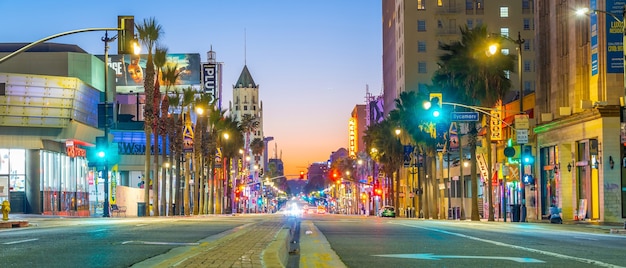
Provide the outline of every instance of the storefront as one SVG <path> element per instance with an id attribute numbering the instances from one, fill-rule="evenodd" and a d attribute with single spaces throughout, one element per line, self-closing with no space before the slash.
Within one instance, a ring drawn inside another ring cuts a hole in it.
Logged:
<path id="1" fill-rule="evenodd" d="M 537 196 L 540 216 L 545 219 L 549 216 L 550 207 L 556 207 L 561 209 L 564 220 L 580 220 L 610 222 L 622 222 L 620 195 L 620 188 L 613 185 L 620 185 L 620 169 L 615 167 L 615 159 L 620 155 L 619 136 L 619 116 L 619 110 L 608 107 L 603 107 L 587 110 L 575 115 L 548 122 L 540 125 L 535 128 L 539 153 L 539 164 L 537 168 L 539 173 L 538 184 L 539 190 Z"/>

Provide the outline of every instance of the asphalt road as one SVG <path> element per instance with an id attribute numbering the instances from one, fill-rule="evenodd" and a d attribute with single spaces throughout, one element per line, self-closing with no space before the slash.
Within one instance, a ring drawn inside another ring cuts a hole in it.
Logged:
<path id="1" fill-rule="evenodd" d="M 140 218 L 118 219 L 83 219 L 56 221 L 55 223 L 46 222 L 46 227 L 32 227 L 9 230 L 0 232 L 0 267 L 126 267 L 157 255 L 164 254 L 173 248 L 189 245 L 195 245 L 201 239 L 213 236 L 218 239 L 223 232 L 259 219 L 251 217 L 208 217 L 206 218 Z"/>
<path id="2" fill-rule="evenodd" d="M 426 220 L 381 218 L 375 217 L 327 215 L 306 215 L 304 220 L 311 220 L 328 241 L 343 263 L 348 267 L 570 267 L 626 267 L 626 236 L 611 234 L 605 229 L 594 228 L 587 226 L 565 225 L 555 225 L 540 223 L 516 223 Z"/>

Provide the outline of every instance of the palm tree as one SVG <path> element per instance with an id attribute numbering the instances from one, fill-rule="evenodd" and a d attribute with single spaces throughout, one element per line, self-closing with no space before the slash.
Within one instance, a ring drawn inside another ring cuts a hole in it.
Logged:
<path id="1" fill-rule="evenodd" d="M 506 76 L 506 71 L 514 68 L 514 56 L 498 54 L 489 60 L 486 52 L 489 42 L 502 40 L 490 38 L 486 26 L 480 25 L 470 30 L 467 26 L 461 27 L 461 40 L 446 44 L 440 44 L 439 49 L 444 52 L 439 58 L 440 69 L 433 75 L 433 83 L 444 90 L 447 99 L 451 99 L 455 102 L 473 106 L 484 106 L 491 107 L 504 96 L 511 86 L 510 82 Z M 470 155 L 472 163 L 471 172 L 472 209 L 471 220 L 479 221 L 477 191 L 478 190 L 476 156 L 477 133 L 475 122 L 470 122 L 469 127 L 470 131 L 468 136 L 470 149 Z M 486 183 L 489 187 L 489 220 L 493 220 L 493 211 L 491 183 Z M 490 144 L 490 138 L 488 134 L 487 144 Z"/>
<path id="2" fill-rule="evenodd" d="M 144 19 L 143 24 L 137 24 L 136 27 L 141 43 L 147 48 L 147 52 L 146 75 L 144 81 L 144 89 L 146 97 L 146 100 L 153 100 L 155 71 L 152 52 L 157 42 L 162 34 L 162 28 L 153 17 L 148 19 Z M 151 174 L 150 160 L 151 154 L 151 137 L 154 109 L 153 105 L 151 101 L 146 101 L 146 104 L 144 108 L 144 128 L 146 139 L 146 151 L 144 175 L 145 181 L 144 202 L 146 203 L 145 212 L 146 217 L 150 215 L 149 210 L 150 199 L 149 201 Z"/>
<path id="3" fill-rule="evenodd" d="M 209 113 L 209 111 L 213 110 L 212 96 L 208 94 L 200 94 L 194 101 L 195 106 L 199 112 L 196 118 L 196 122 L 194 130 L 194 164 L 193 162 L 194 170 L 194 198 L 193 202 L 194 206 L 194 215 L 198 215 L 203 207 L 204 201 L 204 195 L 202 194 L 204 189 L 204 182 L 202 174 L 203 167 L 202 160 L 202 148 L 207 122 L 204 112 Z"/>
<path id="4" fill-rule="evenodd" d="M 166 160 L 166 140 L 169 136 L 170 165 L 174 164 L 170 162 L 176 158 L 173 158 L 174 152 L 174 137 L 176 137 L 175 124 L 175 118 L 170 114 L 169 107 L 178 107 L 181 98 L 177 94 L 171 97 L 169 95 L 169 91 L 172 86 L 176 84 L 179 74 L 177 71 L 177 65 L 174 66 L 167 66 L 162 69 L 162 78 L 163 82 L 166 87 L 164 96 L 161 103 L 161 119 L 159 124 L 162 137 L 163 159 Z M 162 197 L 161 204 L 165 211 L 170 211 L 167 216 L 172 215 L 171 210 L 166 208 L 171 208 L 172 200 L 174 196 L 172 191 L 174 186 L 171 174 L 169 184 L 169 196 L 170 198 L 167 203 L 165 199 L 166 193 L 165 182 L 167 178 L 165 178 L 166 172 L 166 168 L 164 165 L 163 167 L 162 173 L 164 177 L 161 195 Z"/>
<path id="5" fill-rule="evenodd" d="M 260 160 L 265 148 L 265 144 L 263 140 L 260 138 L 256 138 L 251 141 L 250 146 L 251 151 L 255 158 L 255 161 L 258 163 Z"/>
<path id="6" fill-rule="evenodd" d="M 180 189 L 181 181 L 180 167 L 182 167 L 181 159 L 183 146 L 183 117 L 182 112 L 169 117 L 167 130 L 168 131 L 170 146 L 170 157 L 173 165 L 175 161 L 176 170 L 176 174 L 175 174 L 171 174 L 170 179 L 170 184 L 172 188 L 170 188 L 170 198 L 175 198 L 174 202 L 178 207 L 178 216 L 182 208 L 182 202 Z M 182 98 L 180 92 L 176 91 L 173 96 L 168 96 L 168 105 L 182 111 L 181 102 Z M 176 181 L 172 181 L 174 176 L 176 177 Z"/>
<path id="7" fill-rule="evenodd" d="M 187 137 L 185 138 L 193 140 L 193 136 L 191 117 L 191 111 L 195 98 L 195 91 L 190 87 L 183 89 L 182 104 L 183 108 L 186 109 L 184 119 L 185 130 L 182 135 L 189 135 L 192 137 Z M 190 153 L 184 151 L 191 148 L 184 148 L 183 153 L 185 154 L 184 173 L 184 177 L 183 185 L 184 183 L 183 196 L 183 205 L 180 209 L 184 209 L 184 215 L 189 216 L 190 214 L 190 193 L 189 184 L 191 177 L 190 169 L 191 165 Z M 183 147 L 187 147 L 184 144 Z"/>
<path id="8" fill-rule="evenodd" d="M 161 68 L 165 65 L 166 61 L 167 48 L 162 46 L 156 45 L 154 56 L 154 65 L 159 72 L 156 72 L 155 86 L 153 96 L 153 107 L 155 107 L 153 116 L 154 116 L 153 120 L 154 146 L 154 171 L 153 196 L 154 202 L 153 209 L 153 213 L 156 217 L 160 215 L 160 211 L 159 207 L 165 211 L 165 206 L 159 202 L 159 192 L 161 192 L 161 196 L 165 199 L 165 183 L 160 183 L 161 181 L 159 177 L 159 145 L 158 141 L 160 134 L 164 132 L 161 131 L 162 125 L 161 109 L 155 109 L 160 107 L 161 98 L 160 87 L 160 79 L 159 75 Z M 164 167 L 162 167 L 162 176 L 164 176 Z M 165 155 L 165 147 L 162 147 L 163 153 Z M 160 188 L 159 185 L 163 185 Z"/>
<path id="9" fill-rule="evenodd" d="M 397 126 L 396 123 L 389 120 L 384 120 L 384 121 L 370 126 L 366 129 L 364 139 L 368 151 L 370 152 L 371 156 L 374 160 L 382 165 L 382 171 L 386 174 L 387 178 L 396 174 L 403 162 L 402 152 L 403 148 L 401 143 L 395 136 L 393 132 Z M 393 183 L 385 182 L 390 187 L 389 191 L 392 195 L 392 200 L 394 192 Z"/>
<path id="10" fill-rule="evenodd" d="M 239 151 L 244 145 L 244 133 L 237 121 L 229 116 L 224 118 L 220 121 L 221 123 L 219 127 L 223 133 L 228 133 L 229 137 L 227 141 L 222 144 L 222 152 L 226 163 L 225 167 L 227 176 L 226 181 L 228 192 L 229 198 L 227 199 L 232 199 L 232 194 L 235 189 L 232 187 L 236 187 L 237 183 L 237 178 L 232 178 L 230 170 L 233 168 L 232 159 L 236 159 L 239 155 Z M 232 213 L 236 213 L 236 207 L 232 207 L 233 200 L 226 206 L 231 208 Z"/>
<path id="11" fill-rule="evenodd" d="M 422 92 L 406 91 L 400 94 L 399 98 L 395 100 L 396 109 L 391 111 L 388 119 L 407 133 L 410 139 L 410 142 L 419 153 L 425 153 L 427 157 L 427 163 L 431 163 L 436 154 L 436 138 L 434 134 L 435 124 L 429 114 L 424 112 L 423 103 L 428 100 L 428 95 Z M 419 201 L 418 205 L 422 208 L 423 196 L 426 195 L 425 210 L 423 211 L 426 218 L 430 217 L 429 195 L 431 191 L 427 191 L 427 187 L 422 187 L 428 183 L 420 179 L 421 174 L 418 174 L 418 189 L 424 189 L 419 196 Z M 434 168 L 428 168 L 429 178 L 435 178 Z"/>

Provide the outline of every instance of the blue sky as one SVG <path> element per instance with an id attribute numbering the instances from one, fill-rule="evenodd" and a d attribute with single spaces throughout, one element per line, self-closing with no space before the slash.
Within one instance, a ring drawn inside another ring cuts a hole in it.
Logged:
<path id="1" fill-rule="evenodd" d="M 381 2 L 373 0 L 327 0 L 305 1 L 270 0 L 264 1 L 243 0 L 221 1 L 214 0 L 196 1 L 72 1 L 66 0 L 44 1 L 0 1 L 4 25 L 0 30 L 0 42 L 32 42 L 47 36 L 71 30 L 100 27 L 116 27 L 118 15 L 134 15 L 137 23 L 153 16 L 163 27 L 164 33 L 161 43 L 168 47 L 170 53 L 200 53 L 203 62 L 211 46 L 217 54 L 217 60 L 224 63 L 223 84 L 223 103 L 225 108 L 232 99 L 232 87 L 246 63 L 256 83 L 260 85 L 260 98 L 263 103 L 265 135 L 275 137 L 268 151 L 273 157 L 275 142 L 285 164 L 285 174 L 295 177 L 312 162 L 326 161 L 331 153 L 341 147 L 347 148 L 348 122 L 352 109 L 358 104 L 365 104 L 366 84 L 375 96 L 382 93 L 382 57 Z M 103 54 L 102 32 L 76 34 L 55 39 L 50 42 L 75 44 L 93 54 Z M 112 43 L 111 51 L 116 51 L 116 43 Z"/>

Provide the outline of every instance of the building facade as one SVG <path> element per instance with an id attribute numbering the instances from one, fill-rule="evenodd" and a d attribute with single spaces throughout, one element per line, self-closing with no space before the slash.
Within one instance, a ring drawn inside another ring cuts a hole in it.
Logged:
<path id="1" fill-rule="evenodd" d="M 534 2 L 536 7 L 537 75 L 536 109 L 539 116 L 535 129 L 536 139 L 538 186 L 537 201 L 540 208 L 539 214 L 545 216 L 551 206 L 561 208 L 565 220 L 585 220 L 605 222 L 622 222 L 625 215 L 624 209 L 626 200 L 624 154 L 624 123 L 623 116 L 624 78 L 621 24 L 617 25 L 611 16 L 600 12 L 579 17 L 574 12 L 581 7 L 622 14 L 623 2 L 610 0 L 586 1 L 555 1 L 539 0 Z"/>
<path id="2" fill-rule="evenodd" d="M 433 73 L 438 69 L 439 43 L 450 43 L 460 39 L 462 27 L 473 28 L 479 25 L 485 25 L 494 36 L 502 36 L 509 41 L 502 42 L 501 53 L 518 55 L 518 67 L 515 73 L 510 73 L 512 88 L 503 101 L 503 105 L 517 101 L 519 108 L 520 95 L 529 96 L 535 91 L 535 25 L 533 0 L 490 1 L 478 0 L 454 1 L 426 0 L 421 1 L 383 0 L 383 73 L 384 107 L 385 115 L 395 108 L 394 100 L 404 91 L 428 92 Z M 462 155 L 457 151 L 452 153 L 451 161 L 439 161 L 441 169 L 448 170 L 438 174 L 436 179 L 425 188 L 425 196 L 436 196 L 442 184 L 445 188 L 439 196 L 450 198 L 450 187 L 454 184 L 462 184 L 468 181 L 463 178 L 459 179 L 460 174 L 469 178 L 468 173 L 461 173 Z M 443 207 L 450 206 L 452 202 L 442 201 L 429 203 L 427 208 L 442 217 L 450 212 Z M 403 168 L 400 173 L 400 185 L 410 185 L 411 172 L 410 168 Z M 529 97 L 524 97 L 525 113 L 533 116 L 533 107 L 527 102 Z M 500 155 L 505 146 L 503 140 L 490 150 Z M 463 193 L 458 193 L 459 197 L 468 197 L 472 195 L 465 189 Z M 509 118 L 504 120 L 510 123 L 515 114 L 508 114 Z M 458 205 L 469 207 L 469 201 Z M 482 176 L 481 181 L 489 181 L 486 176 Z M 400 193 L 400 196 L 409 196 L 411 193 Z M 500 157 L 494 163 L 501 162 L 504 157 Z M 447 102 L 444 95 L 443 102 Z"/>

